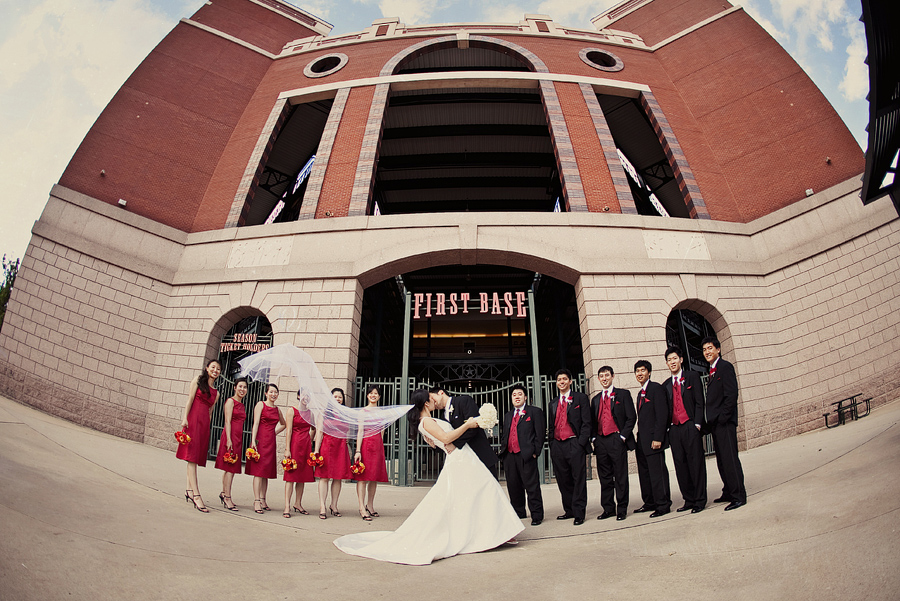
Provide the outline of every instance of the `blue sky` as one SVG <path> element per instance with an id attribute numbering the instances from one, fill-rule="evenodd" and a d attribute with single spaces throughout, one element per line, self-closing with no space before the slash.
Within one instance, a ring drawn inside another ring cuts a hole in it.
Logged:
<path id="1" fill-rule="evenodd" d="M 181 18 L 191 16 L 204 0 L 0 0 L 0 187 L 0 253 L 17 258 L 23 257 L 34 221 L 38 219 L 52 187 L 96 118 L 127 77 Z M 749 0 L 738 3 L 780 42 L 826 95 L 864 149 L 866 142 L 868 75 L 863 62 L 866 54 L 864 26 L 858 20 L 862 10 L 858 0 Z M 487 0 L 293 0 L 294 4 L 333 24 L 333 35 L 361 30 L 378 18 L 398 16 L 406 25 L 451 22 L 518 22 L 527 13 L 549 14 L 557 23 L 576 28 L 591 29 L 590 19 L 615 4 L 618 0 L 545 0 L 541 1 Z"/>

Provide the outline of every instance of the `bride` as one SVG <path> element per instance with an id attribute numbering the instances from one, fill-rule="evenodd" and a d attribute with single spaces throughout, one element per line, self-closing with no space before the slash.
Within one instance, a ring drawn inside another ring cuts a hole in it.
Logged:
<path id="1" fill-rule="evenodd" d="M 456 449 L 450 444 L 469 428 L 478 427 L 473 417 L 454 430 L 447 422 L 429 417 L 434 405 L 426 390 L 416 390 L 412 395 L 413 408 L 408 413 L 411 433 L 418 430 L 424 438 L 447 453 L 444 466 L 435 484 L 408 518 L 396 531 L 368 532 L 343 536 L 334 542 L 338 549 L 349 554 L 378 560 L 411 565 L 426 565 L 437 559 L 492 549 L 514 538 L 524 528 L 499 484 L 468 445 Z"/>

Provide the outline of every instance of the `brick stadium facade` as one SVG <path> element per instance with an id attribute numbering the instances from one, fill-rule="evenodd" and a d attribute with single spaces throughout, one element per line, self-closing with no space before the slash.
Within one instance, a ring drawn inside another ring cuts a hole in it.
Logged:
<path id="1" fill-rule="evenodd" d="M 863 207 L 858 198 L 864 155 L 832 107 L 791 57 L 741 9 L 720 0 L 628 0 L 594 19 L 595 30 L 570 29 L 537 14 L 515 24 L 452 24 L 415 28 L 387 18 L 360 33 L 329 38 L 330 25 L 279 0 L 216 0 L 176 26 L 129 78 L 94 124 L 52 192 L 25 256 L 0 334 L 0 393 L 77 423 L 149 444 L 171 448 L 190 379 L 217 350 L 221 335 L 242 316 L 265 315 L 276 339 L 308 349 L 333 385 L 348 386 L 356 374 L 364 289 L 400 273 L 439 265 L 502 265 L 543 273 L 574 286 L 585 369 L 589 376 L 607 362 L 622 374 L 616 384 L 631 387 L 631 365 L 644 357 L 663 367 L 666 317 L 675 309 L 692 309 L 711 323 L 740 376 L 740 444 L 751 447 L 820 427 L 829 404 L 845 393 L 865 392 L 877 404 L 892 399 L 900 382 L 896 374 L 900 309 L 900 223 L 885 199 Z M 548 133 L 563 212 L 445 212 L 373 214 L 373 192 L 381 165 L 386 112 L 396 94 L 438 92 L 447 89 L 517 89 L 539 98 Z M 268 200 L 260 184 L 294 107 L 327 103 L 298 220 L 264 225 L 256 216 Z M 668 182 L 669 219 L 642 213 L 633 197 L 604 102 L 628 98 L 654 133 Z M 407 69 L 434 52 L 479 51 L 517 69 Z"/>

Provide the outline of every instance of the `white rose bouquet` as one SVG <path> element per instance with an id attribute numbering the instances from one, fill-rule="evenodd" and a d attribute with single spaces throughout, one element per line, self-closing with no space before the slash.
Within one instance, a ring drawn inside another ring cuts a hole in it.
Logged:
<path id="1" fill-rule="evenodd" d="M 491 404 L 483 404 L 479 410 L 479 416 L 475 418 L 478 426 L 487 431 L 491 431 L 498 422 L 498 414 L 496 408 Z"/>

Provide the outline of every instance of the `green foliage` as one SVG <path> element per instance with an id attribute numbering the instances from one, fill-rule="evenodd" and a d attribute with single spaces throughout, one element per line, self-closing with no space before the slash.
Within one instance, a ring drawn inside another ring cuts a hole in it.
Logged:
<path id="1" fill-rule="evenodd" d="M 5 254 L 3 255 L 2 262 L 3 278 L 0 284 L 0 327 L 2 325 L 5 315 L 7 305 L 19 267 L 20 263 L 18 259 L 14 261 L 8 261 Z"/>

